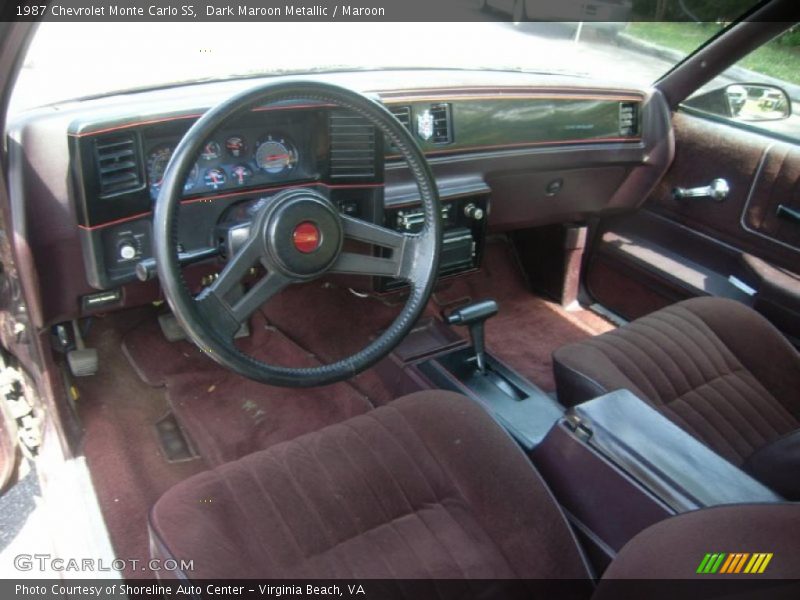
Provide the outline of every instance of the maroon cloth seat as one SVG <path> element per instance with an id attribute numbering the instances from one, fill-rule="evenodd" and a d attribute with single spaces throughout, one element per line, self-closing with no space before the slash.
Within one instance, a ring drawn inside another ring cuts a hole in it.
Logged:
<path id="1" fill-rule="evenodd" d="M 431 583 L 399 584 L 370 597 L 507 599 L 521 597 L 594 598 L 583 555 L 553 497 L 522 451 L 478 405 L 461 396 L 445 392 L 425 392 L 409 396 L 366 414 L 253 454 L 182 482 L 164 495 L 151 511 L 151 546 L 154 558 L 193 560 L 192 572 L 158 572 L 161 577 L 187 577 L 193 580 L 247 578 L 272 579 L 483 579 L 459 586 Z M 658 597 L 675 597 L 675 591 L 663 579 L 703 578 L 695 572 L 705 552 L 773 552 L 767 577 L 793 577 L 800 572 L 800 504 L 716 507 L 671 518 L 643 531 L 624 548 L 607 573 L 611 578 L 658 577 Z M 598 592 L 602 598 L 644 597 L 633 588 L 601 584 Z"/>
<path id="2" fill-rule="evenodd" d="M 651 404 L 666 416 L 730 461 L 790 498 L 800 499 L 800 489 L 795 475 L 800 466 L 799 447 L 793 435 L 800 427 L 800 354 L 766 319 L 745 305 L 726 299 L 703 297 L 681 302 L 641 318 L 615 330 L 587 340 L 559 348 L 553 355 L 559 401 L 571 406 L 617 389 L 628 389 Z"/>
<path id="3" fill-rule="evenodd" d="M 193 578 L 478 578 L 482 579 L 587 578 L 587 569 L 571 530 L 545 484 L 517 445 L 476 403 L 454 393 L 422 391 L 352 419 L 245 457 L 189 479 L 167 492 L 151 511 L 151 538 L 155 556 L 194 560 Z"/>

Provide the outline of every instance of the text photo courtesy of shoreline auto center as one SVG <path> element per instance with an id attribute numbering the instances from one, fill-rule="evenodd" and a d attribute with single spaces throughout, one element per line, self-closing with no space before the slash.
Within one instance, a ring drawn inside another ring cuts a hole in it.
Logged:
<path id="1" fill-rule="evenodd" d="M 0 28 L 0 597 L 33 600 L 229 598 L 243 599 L 492 600 L 795 600 L 800 597 L 800 2 L 782 0 L 1 0 Z"/>

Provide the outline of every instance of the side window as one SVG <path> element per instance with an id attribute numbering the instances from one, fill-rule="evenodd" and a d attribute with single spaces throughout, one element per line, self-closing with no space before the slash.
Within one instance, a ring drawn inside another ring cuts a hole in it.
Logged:
<path id="1" fill-rule="evenodd" d="M 756 50 L 684 101 L 684 107 L 693 112 L 702 113 L 800 141 L 800 25 L 796 25 Z"/>

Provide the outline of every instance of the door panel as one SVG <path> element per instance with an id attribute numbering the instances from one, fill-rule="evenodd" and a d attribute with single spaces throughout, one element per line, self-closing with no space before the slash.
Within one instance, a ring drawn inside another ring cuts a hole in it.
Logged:
<path id="1" fill-rule="evenodd" d="M 762 312 L 790 336 L 800 338 L 800 277 L 794 274 L 800 273 L 800 222 L 793 217 L 800 216 L 800 150 L 797 146 L 721 123 L 679 113 L 674 118 L 676 146 L 675 159 L 667 174 L 637 213 L 604 220 L 600 225 L 587 263 L 584 283 L 593 299 L 630 320 L 681 299 L 699 295 L 727 296 L 751 305 Z M 705 186 L 718 177 L 727 180 L 731 189 L 727 198 L 719 202 L 708 198 L 675 199 L 673 189 Z"/>

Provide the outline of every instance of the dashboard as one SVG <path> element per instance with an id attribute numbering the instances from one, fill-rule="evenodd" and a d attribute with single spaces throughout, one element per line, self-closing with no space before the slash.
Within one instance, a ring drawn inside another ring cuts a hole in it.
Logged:
<path id="1" fill-rule="evenodd" d="M 442 277 L 480 268 L 482 245 L 487 233 L 579 220 L 639 205 L 671 161 L 671 127 L 663 99 L 647 91 L 626 89 L 583 80 L 541 79 L 521 74 L 461 74 L 446 86 L 453 73 L 414 72 L 399 78 L 395 73 L 335 75 L 325 79 L 364 92 L 383 103 L 412 134 L 431 163 L 443 203 L 445 231 Z M 11 125 L 9 153 L 18 193 L 24 196 L 36 259 L 58 262 L 59 276 L 50 281 L 50 269 L 42 270 L 45 287 L 67 286 L 72 306 L 57 300 L 42 321 L 136 304 L 159 292 L 137 278 L 137 266 L 152 260 L 152 212 L 171 153 L 194 122 L 218 101 L 258 82 L 249 81 L 205 84 L 76 103 L 32 112 Z M 205 252 L 219 243 L 214 234 L 219 223 L 245 218 L 254 205 L 287 186 L 310 186 L 324 194 L 342 212 L 402 231 L 412 231 L 421 223 L 414 181 L 394 148 L 365 120 L 338 107 L 300 100 L 257 107 L 234 116 L 206 142 L 184 184 L 178 237 L 182 253 Z M 365 287 L 375 293 L 391 292 L 400 285 L 377 277 Z M 398 86 L 412 74 L 419 85 Z M 50 223 L 50 238 L 43 232 Z"/>

